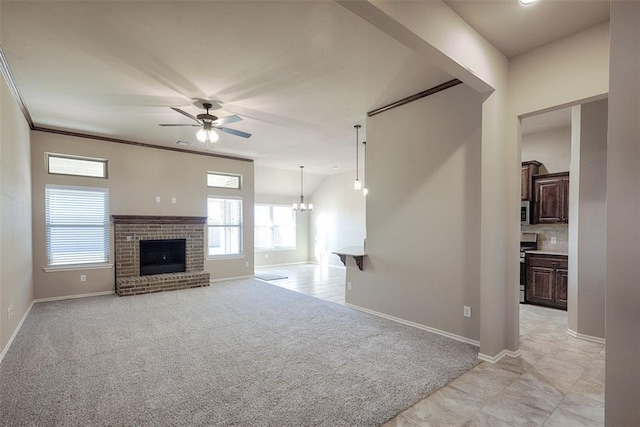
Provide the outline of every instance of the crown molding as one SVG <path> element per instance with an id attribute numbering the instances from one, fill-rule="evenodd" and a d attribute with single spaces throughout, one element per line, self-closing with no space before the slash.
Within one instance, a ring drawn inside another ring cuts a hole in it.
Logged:
<path id="1" fill-rule="evenodd" d="M 16 85 L 7 60 L 1 45 L 0 46 L 0 71 L 4 77 L 9 89 L 22 112 L 31 130 L 33 130 L 35 127 L 34 123 L 27 107 Z"/>

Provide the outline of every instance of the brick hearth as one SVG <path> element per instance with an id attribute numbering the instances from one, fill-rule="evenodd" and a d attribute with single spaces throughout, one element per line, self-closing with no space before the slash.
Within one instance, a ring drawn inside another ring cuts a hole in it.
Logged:
<path id="1" fill-rule="evenodd" d="M 115 234 L 115 271 L 116 293 L 121 296 L 197 287 L 208 286 L 210 275 L 204 271 L 204 232 L 206 217 L 156 216 L 113 215 Z M 140 240 L 162 240 L 164 239 L 186 239 L 185 272 L 140 276 Z"/>

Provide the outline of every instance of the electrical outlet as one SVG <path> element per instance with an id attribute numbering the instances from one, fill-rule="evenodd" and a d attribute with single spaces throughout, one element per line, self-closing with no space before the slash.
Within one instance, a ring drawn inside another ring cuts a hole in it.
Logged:
<path id="1" fill-rule="evenodd" d="M 268 259 L 269 258 L 269 254 L 265 254 L 265 259 Z"/>
<path id="2" fill-rule="evenodd" d="M 551 244 L 557 244 L 557 237 L 553 236 L 555 237 L 551 237 L 550 242 L 551 240 Z"/>
<path id="3" fill-rule="evenodd" d="M 177 201 L 176 197 L 172 197 L 171 202 L 172 200 L 172 202 L 174 205 Z"/>
<path id="4" fill-rule="evenodd" d="M 249 267 L 249 262 L 247 261 L 245 261 L 245 267 Z"/>
<path id="5" fill-rule="evenodd" d="M 469 306 L 464 306 L 464 317 L 470 318 L 471 316 L 471 307 Z"/>
<path id="6" fill-rule="evenodd" d="M 126 236 L 126 241 L 132 241 L 132 236 Z"/>
<path id="7" fill-rule="evenodd" d="M 82 282 L 86 282 L 86 276 L 87 275 L 83 274 L 81 275 L 80 276 L 80 281 Z"/>
<path id="8" fill-rule="evenodd" d="M 160 196 L 156 196 L 155 199 L 156 203 L 160 203 L 161 202 L 161 198 Z"/>
<path id="9" fill-rule="evenodd" d="M 352 290 L 352 282 L 348 282 L 347 284 L 347 288 L 348 290 Z"/>

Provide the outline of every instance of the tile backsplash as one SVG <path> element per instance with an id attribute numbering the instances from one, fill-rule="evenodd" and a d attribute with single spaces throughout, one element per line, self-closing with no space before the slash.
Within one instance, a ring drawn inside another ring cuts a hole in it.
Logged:
<path id="1" fill-rule="evenodd" d="M 534 225 L 521 225 L 521 231 L 524 232 L 538 233 L 538 249 L 543 250 L 563 252 L 568 252 L 568 224 L 536 224 Z M 551 241 L 552 237 L 556 237 L 556 243 L 552 245 Z"/>

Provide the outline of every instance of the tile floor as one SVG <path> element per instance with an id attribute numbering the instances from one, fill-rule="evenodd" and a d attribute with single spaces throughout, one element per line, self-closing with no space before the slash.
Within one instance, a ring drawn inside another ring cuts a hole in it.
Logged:
<path id="1" fill-rule="evenodd" d="M 520 305 L 521 358 L 506 357 L 496 364 L 482 363 L 427 398 L 409 408 L 387 423 L 385 427 L 404 426 L 538 426 L 604 426 L 604 346 L 571 337 L 567 333 L 567 312 L 529 305 Z M 279 272 L 289 278 L 267 282 L 344 305 L 344 268 L 304 264 L 284 267 L 259 268 L 259 271 Z"/>

